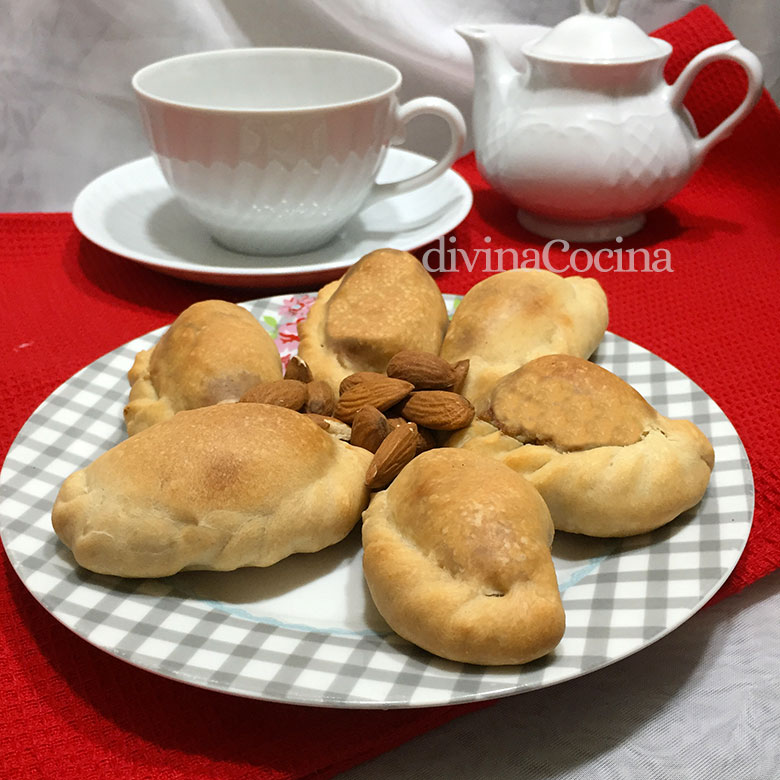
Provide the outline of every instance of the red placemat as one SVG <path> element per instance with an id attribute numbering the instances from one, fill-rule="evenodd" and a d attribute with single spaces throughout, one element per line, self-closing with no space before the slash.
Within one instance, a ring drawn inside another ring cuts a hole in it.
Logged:
<path id="1" fill-rule="evenodd" d="M 97 650 L 57 623 L 26 591 L 3 554 L 0 584 L 0 778 L 277 778 L 328 777 L 471 709 L 473 705 L 429 710 L 380 712 L 328 711 L 239 699 L 156 677 Z M 719 595 L 733 592 L 780 565 L 780 438 L 776 424 L 779 398 L 774 352 L 780 329 L 775 301 L 780 293 L 780 241 L 773 229 L 779 213 L 780 115 L 767 96 L 733 137 L 716 149 L 688 187 L 665 208 L 653 212 L 646 230 L 622 246 L 669 249 L 672 273 L 595 273 L 611 300 L 611 330 L 648 347 L 686 372 L 714 398 L 735 424 L 751 457 L 757 490 L 754 529 L 741 562 Z M 190 303 L 213 296 L 237 301 L 253 295 L 170 279 L 114 256 L 80 238 L 67 214 L 0 216 L 0 353 L 2 360 L 0 419 L 0 458 L 29 414 L 54 388 L 83 366 L 129 339 L 170 321 Z M 471 260 L 489 235 L 492 247 L 542 248 L 545 243 L 518 228 L 510 204 L 488 189 L 467 157 L 456 166 L 475 189 L 475 208 L 452 238 Z M 712 67 L 698 81 L 687 102 L 703 131 L 739 102 L 742 73 L 726 65 Z M 697 50 L 732 37 L 713 13 L 700 9 L 658 33 L 676 46 L 668 73 L 672 79 Z M 457 272 L 437 275 L 444 292 L 463 292 L 486 273 L 478 265 L 470 272 L 462 263 Z M 560 268 L 568 256 L 557 248 L 550 257 Z"/>

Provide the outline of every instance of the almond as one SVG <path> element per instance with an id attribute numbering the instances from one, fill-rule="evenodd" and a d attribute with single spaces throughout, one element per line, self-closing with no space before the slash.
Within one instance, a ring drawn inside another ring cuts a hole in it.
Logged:
<path id="1" fill-rule="evenodd" d="M 401 411 L 403 403 L 406 399 L 402 399 L 402 401 L 394 405 L 383 411 L 388 420 L 395 419 L 400 420 L 400 423 L 408 422 L 402 417 L 402 413 Z"/>
<path id="2" fill-rule="evenodd" d="M 432 353 L 412 350 L 404 350 L 394 355 L 387 367 L 387 376 L 405 380 L 413 384 L 416 389 L 450 389 L 456 381 L 452 366 L 443 359 Z"/>
<path id="3" fill-rule="evenodd" d="M 337 404 L 334 416 L 346 422 L 351 423 L 357 411 L 364 406 L 373 406 L 382 412 L 406 397 L 413 389 L 411 383 L 378 375 L 378 378 L 360 382 L 352 386 L 342 394 Z"/>
<path id="4" fill-rule="evenodd" d="M 403 405 L 403 415 L 408 420 L 435 430 L 455 430 L 466 427 L 472 420 L 474 416 L 474 408 L 468 400 L 454 392 L 437 390 L 414 391 Z"/>
<path id="5" fill-rule="evenodd" d="M 312 420 L 316 424 L 321 428 L 326 431 L 329 429 L 329 419 L 333 419 L 327 417 L 323 415 L 312 413 L 305 413 L 305 416 Z"/>
<path id="6" fill-rule="evenodd" d="M 335 395 L 331 387 L 327 382 L 320 380 L 313 380 L 306 385 L 307 397 L 305 408 L 306 412 L 329 416 L 333 415 L 336 403 Z"/>
<path id="7" fill-rule="evenodd" d="M 414 457 L 416 453 L 417 437 L 417 426 L 413 423 L 408 423 L 391 431 L 378 448 L 366 473 L 365 485 L 370 489 L 381 489 L 387 486 Z"/>
<path id="8" fill-rule="evenodd" d="M 438 447 L 438 443 L 432 430 L 418 425 L 418 434 L 416 452 L 417 454 Z"/>
<path id="9" fill-rule="evenodd" d="M 326 416 L 314 413 L 307 413 L 304 415 L 310 419 L 330 434 L 343 441 L 349 441 L 351 435 L 351 431 L 350 427 L 341 421 L 329 416 Z"/>
<path id="10" fill-rule="evenodd" d="M 382 442 L 392 429 L 385 415 L 373 406 L 364 406 L 354 415 L 350 443 L 356 446 L 361 447 L 375 453 Z"/>
<path id="11" fill-rule="evenodd" d="M 455 379 L 452 388 L 452 392 L 461 393 L 470 367 L 470 362 L 467 358 L 454 364 L 452 368 Z"/>
<path id="12" fill-rule="evenodd" d="M 248 390 L 241 398 L 239 402 L 258 403 L 281 406 L 297 411 L 302 408 L 306 400 L 306 385 L 298 380 L 282 379 L 256 385 Z"/>
<path id="13" fill-rule="evenodd" d="M 432 430 L 418 425 L 417 455 L 422 452 L 439 446 Z M 402 417 L 388 417 L 387 419 L 391 430 L 403 425 L 408 424 L 408 421 Z"/>
<path id="14" fill-rule="evenodd" d="M 345 377 L 342 381 L 339 388 L 339 394 L 341 395 L 356 385 L 365 382 L 377 380 L 382 380 L 386 378 L 384 374 L 373 372 L 358 372 Z"/>
<path id="15" fill-rule="evenodd" d="M 312 373 L 306 362 L 301 358 L 294 354 L 289 360 L 284 374 L 284 378 L 308 383 L 312 380 Z"/>

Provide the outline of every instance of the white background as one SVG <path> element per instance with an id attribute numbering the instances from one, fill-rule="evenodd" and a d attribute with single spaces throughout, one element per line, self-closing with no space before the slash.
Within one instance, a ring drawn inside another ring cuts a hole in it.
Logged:
<path id="1" fill-rule="evenodd" d="M 466 45 L 451 29 L 461 23 L 507 23 L 551 25 L 578 10 L 575 0 L 263 0 L 2 0 L 6 12 L 0 30 L 0 164 L 0 211 L 69 210 L 78 191 L 99 173 L 148 153 L 129 82 L 134 71 L 158 59 L 192 51 L 248 45 L 301 45 L 357 51 L 391 61 L 404 73 L 403 99 L 431 93 L 453 100 L 470 118 L 471 60 Z M 767 84 L 780 96 L 780 0 L 709 0 L 739 38 L 763 59 Z M 699 4 L 693 0 L 624 0 L 621 11 L 649 31 L 677 18 Z M 409 147 L 432 154 L 441 147 L 441 125 L 432 118 L 419 118 L 409 127 Z M 516 39 L 522 41 L 530 32 L 520 29 Z M 510 47 L 516 33 L 505 35 Z"/>

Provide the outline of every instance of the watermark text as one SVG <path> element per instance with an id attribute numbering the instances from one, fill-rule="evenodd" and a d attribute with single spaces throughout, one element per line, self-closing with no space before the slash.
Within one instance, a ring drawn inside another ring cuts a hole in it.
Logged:
<path id="1" fill-rule="evenodd" d="M 471 254 L 461 247 L 445 245 L 455 243 L 455 237 L 451 235 L 446 243 L 444 237 L 440 237 L 437 245 L 426 250 L 422 257 L 422 263 L 429 272 L 453 272 L 464 269 L 471 273 L 476 269 L 489 273 L 497 273 L 509 270 L 527 269 L 546 270 L 556 273 L 574 272 L 583 273 L 594 271 L 605 273 L 620 272 L 673 273 L 671 252 L 666 248 L 656 247 L 651 250 L 646 248 L 622 248 L 622 236 L 614 240 L 618 247 L 589 248 L 579 247 L 572 250 L 569 242 L 563 239 L 551 239 L 542 248 L 530 247 L 520 249 L 512 247 L 491 247 L 492 237 L 486 236 L 483 240 L 486 246 L 471 250 Z"/>

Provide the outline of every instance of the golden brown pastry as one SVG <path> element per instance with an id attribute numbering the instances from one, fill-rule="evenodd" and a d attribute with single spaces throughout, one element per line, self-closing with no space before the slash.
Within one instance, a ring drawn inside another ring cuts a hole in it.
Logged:
<path id="1" fill-rule="evenodd" d="M 260 382 L 282 378 L 281 358 L 273 341 L 261 325 L 248 311 L 232 303 L 219 300 L 208 300 L 193 304 L 182 312 L 153 348 L 139 353 L 128 375 L 131 386 L 129 401 L 124 411 L 128 434 L 132 435 L 183 410 L 238 400 L 245 391 Z"/>
<path id="2" fill-rule="evenodd" d="M 364 478 L 372 454 L 335 439 L 306 416 L 281 407 L 249 403 L 216 405 L 183 412 L 124 441 L 66 479 L 53 506 L 52 519 L 55 532 L 72 551 L 79 564 L 95 572 L 128 577 L 163 577 L 184 569 L 230 570 L 246 566 L 268 566 L 296 552 L 314 552 L 339 541 L 352 529 L 369 500 Z"/>
<path id="3" fill-rule="evenodd" d="M 465 296 L 455 312 L 441 348 L 441 356 L 452 364 L 469 358 L 470 367 L 462 393 L 480 410 L 498 380 L 530 360 L 546 354 L 561 353 L 587 357 L 596 349 L 607 327 L 608 315 L 606 297 L 597 280 L 579 277 L 563 277 L 545 270 L 525 269 L 499 273 L 476 284 Z"/>
<path id="4" fill-rule="evenodd" d="M 463 450 L 433 449 L 420 455 L 408 464 L 386 491 L 375 494 L 363 517 L 364 575 L 378 610 L 398 635 L 435 654 L 454 661 L 492 665 L 525 663 L 551 652 L 562 638 L 565 619 L 550 551 L 554 531 L 548 511 L 537 491 L 524 479 L 496 460 Z"/>
<path id="5" fill-rule="evenodd" d="M 538 358 L 500 380 L 492 394 L 485 421 L 477 421 L 468 430 L 455 434 L 447 443 L 495 457 L 528 479 L 539 491 L 549 507 L 556 529 L 600 537 L 625 536 L 647 532 L 663 525 L 702 500 L 714 463 L 713 447 L 701 431 L 690 421 L 669 419 L 659 414 L 639 393 L 614 374 L 587 360 L 561 354 Z"/>
<path id="6" fill-rule="evenodd" d="M 327 381 L 336 392 L 342 379 L 355 372 L 364 371 L 384 372 L 389 361 L 398 352 L 404 349 L 438 353 L 449 320 L 443 298 L 435 282 L 418 260 L 408 253 L 390 249 L 380 249 L 365 256 L 349 269 L 343 277 L 322 288 L 306 319 L 299 327 L 300 343 L 298 353 L 308 364 L 315 378 Z"/>

